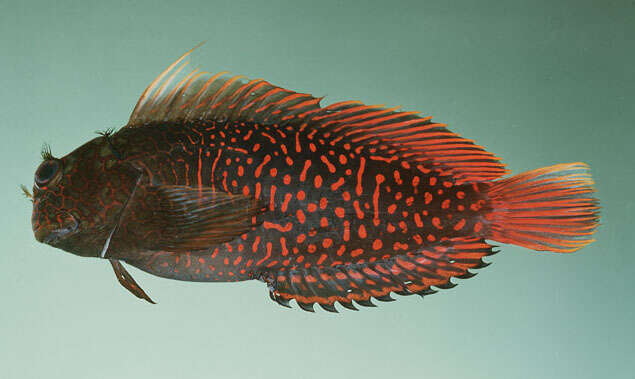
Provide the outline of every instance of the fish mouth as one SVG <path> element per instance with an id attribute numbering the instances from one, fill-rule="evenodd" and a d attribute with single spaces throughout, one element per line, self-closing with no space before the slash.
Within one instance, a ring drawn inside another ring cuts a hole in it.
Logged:
<path id="1" fill-rule="evenodd" d="M 79 224 L 75 218 L 69 214 L 67 218 L 63 227 L 52 228 L 42 227 L 39 228 L 34 231 L 35 237 L 39 242 L 51 245 L 55 244 L 61 240 L 67 238 L 77 232 Z"/>

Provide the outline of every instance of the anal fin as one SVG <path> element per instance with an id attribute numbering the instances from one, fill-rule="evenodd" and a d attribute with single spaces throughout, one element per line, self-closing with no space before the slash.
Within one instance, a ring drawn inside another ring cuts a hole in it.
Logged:
<path id="1" fill-rule="evenodd" d="M 324 267 L 314 266 L 307 268 L 297 268 L 268 273 L 262 277 L 269 287 L 271 299 L 287 307 L 293 298 L 303 310 L 312 310 L 312 304 L 316 303 L 326 310 L 332 312 L 336 302 L 348 309 L 357 310 L 353 304 L 369 307 L 377 306 L 370 300 L 375 299 L 384 302 L 396 300 L 390 296 L 391 292 L 401 295 L 417 294 L 424 296 L 438 292 L 433 287 L 447 289 L 455 286 L 451 278 L 468 278 L 475 275 L 469 270 L 487 266 L 482 257 L 494 254 L 493 247 L 479 238 L 455 238 L 418 251 L 372 262 Z"/>

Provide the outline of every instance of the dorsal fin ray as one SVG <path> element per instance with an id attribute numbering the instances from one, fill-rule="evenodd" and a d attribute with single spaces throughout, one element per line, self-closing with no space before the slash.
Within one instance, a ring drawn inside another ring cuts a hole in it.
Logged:
<path id="1" fill-rule="evenodd" d="M 499 178 L 508 172 L 497 157 L 472 141 L 448 130 L 445 124 L 433 122 L 430 116 L 423 117 L 416 112 L 403 112 L 380 105 L 369 106 L 357 101 L 346 101 L 321 107 L 319 98 L 281 88 L 261 79 L 250 80 L 241 76 L 233 76 L 225 71 L 213 74 L 191 66 L 190 55 L 195 48 L 186 53 L 169 66 L 153 80 L 141 96 L 126 127 L 137 127 L 164 122 L 230 121 L 264 123 L 276 126 L 291 125 L 299 128 L 309 140 L 322 140 L 331 145 L 359 152 L 363 150 L 377 160 L 392 161 L 399 160 L 404 165 L 413 165 L 423 171 L 434 170 L 444 175 L 452 176 L 457 183 L 488 181 Z"/>

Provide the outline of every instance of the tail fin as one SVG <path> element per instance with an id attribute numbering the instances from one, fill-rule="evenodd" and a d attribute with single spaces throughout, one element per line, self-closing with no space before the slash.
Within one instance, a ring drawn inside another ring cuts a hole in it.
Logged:
<path id="1" fill-rule="evenodd" d="M 500 242 L 513 244 L 536 250 L 547 250 L 557 252 L 573 252 L 594 241 L 591 237 L 599 222 L 598 201 L 592 195 L 594 189 L 588 165 L 582 163 L 570 163 L 541 168 L 494 182 L 487 190 L 493 210 L 486 217 L 490 223 L 490 230 L 487 238 Z"/>

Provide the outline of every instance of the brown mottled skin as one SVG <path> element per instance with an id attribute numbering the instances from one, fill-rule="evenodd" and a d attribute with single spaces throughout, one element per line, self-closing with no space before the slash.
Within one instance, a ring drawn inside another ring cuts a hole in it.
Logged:
<path id="1" fill-rule="evenodd" d="M 451 177 L 432 172 L 425 174 L 414 168 L 406 169 L 397 162 L 367 161 L 362 174 L 362 195 L 357 194 L 357 178 L 363 153 L 347 152 L 345 162 L 318 143 L 318 151 L 287 149 L 287 155 L 279 148 L 281 142 L 291 147 L 295 143 L 290 135 L 285 139 L 278 135 L 275 143 L 253 132 L 247 142 L 243 140 L 247 127 L 234 123 L 197 125 L 161 125 L 140 129 L 124 129 L 109 137 L 97 137 L 61 159 L 65 171 L 57 185 L 43 190 L 35 188 L 33 223 L 37 238 L 42 242 L 52 230 L 69 227 L 77 220 L 78 226 L 73 234 L 49 243 L 77 255 L 98 257 L 109 234 L 118 223 L 123 209 L 138 182 L 151 185 L 174 184 L 198 187 L 198 158 L 202 156 L 201 180 L 203 186 L 210 187 L 212 167 L 220 151 L 215 170 L 215 185 L 222 192 L 224 180 L 230 192 L 241 193 L 246 185 L 252 195 L 256 190 L 255 183 L 260 183 L 260 196 L 267 209 L 258 219 L 252 231 L 227 243 L 219 244 L 191 254 L 142 250 L 135 242 L 152 236 L 153 230 L 139 236 L 138 226 L 120 225 L 110 243 L 106 257 L 122 258 L 133 265 L 138 261 L 150 261 L 150 265 L 140 267 L 157 275 L 191 281 L 232 281 L 250 279 L 271 268 L 315 265 L 325 253 L 319 264 L 327 266 L 380 259 L 413 245 L 424 246 L 438 244 L 427 239 L 439 235 L 440 228 L 433 226 L 432 216 L 415 218 L 411 215 L 426 210 L 430 216 L 441 212 L 443 200 L 450 199 L 453 208 L 445 210 L 441 221 L 445 238 L 473 234 L 473 225 L 481 219 L 478 212 L 470 209 L 470 205 L 482 197 L 469 185 L 455 186 Z M 380 187 L 379 218 L 374 220 L 373 192 L 377 184 L 377 175 L 385 175 Z M 312 162 L 304 182 L 300 181 L 298 171 L 308 159 Z M 336 170 L 332 175 L 319 156 L 328 156 Z M 255 181 L 254 172 L 266 157 L 270 158 Z M 290 230 L 266 228 L 264 222 L 272 222 Z M 462 218 L 468 221 L 458 232 L 453 227 Z M 272 185 L 276 187 L 273 210 L 270 209 Z M 348 241 L 344 240 L 344 222 L 349 223 Z M 431 203 L 425 204 L 425 192 L 433 193 Z M 335 190 L 330 189 L 341 177 L 345 181 Z M 344 217 L 340 217 L 333 211 L 337 208 L 344 208 Z M 316 189 L 315 178 L 319 174 L 323 184 Z M 455 196 L 459 190 L 469 195 L 461 199 Z M 347 245 L 364 251 L 357 256 Z M 185 278 L 180 267 L 188 265 L 188 274 Z M 304 223 L 298 220 L 297 211 L 304 213 Z M 359 203 L 362 219 L 352 205 Z M 297 199 L 300 190 L 305 192 L 304 200 Z M 283 212 L 286 193 L 291 196 Z M 238 166 L 242 166 L 245 174 L 238 176 Z M 288 255 L 283 257 L 282 237 Z M 285 185 L 285 175 L 292 177 L 290 183 Z M 343 198 L 344 192 L 350 194 L 350 201 Z M 387 209 L 393 204 L 397 206 L 395 212 Z M 304 235 L 305 240 L 298 242 L 297 235 Z M 250 150 L 247 154 L 231 148 Z M 261 145 L 257 151 L 252 151 L 255 144 Z M 367 233 L 360 236 L 360 226 Z M 419 227 L 416 220 L 421 220 L 423 227 Z M 308 147 L 309 140 L 300 143 Z M 456 210 L 462 204 L 464 211 Z M 294 161 L 290 166 L 287 157 Z M 344 252 L 337 252 L 344 245 Z M 264 131 L 270 127 L 259 127 Z"/>

